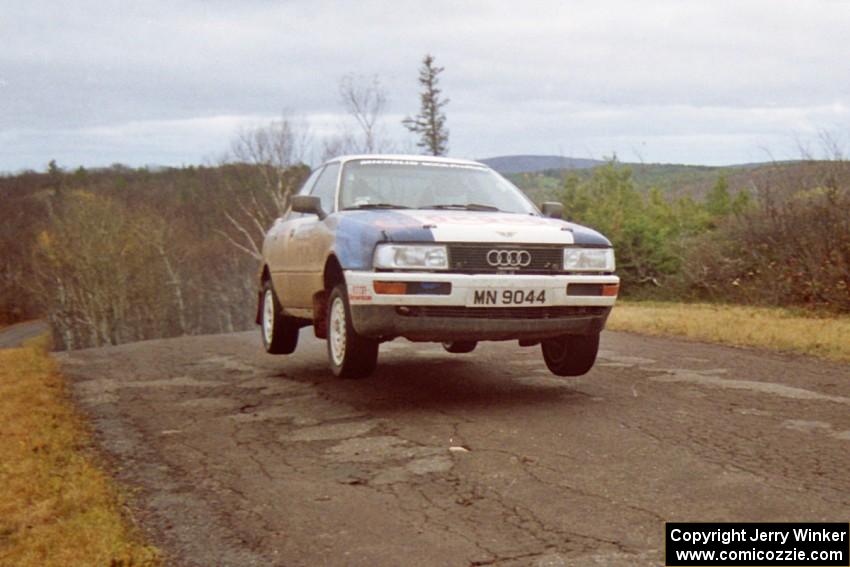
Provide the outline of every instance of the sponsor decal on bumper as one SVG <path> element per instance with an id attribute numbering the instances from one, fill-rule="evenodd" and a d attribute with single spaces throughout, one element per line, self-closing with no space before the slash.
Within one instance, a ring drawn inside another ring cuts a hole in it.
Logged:
<path id="1" fill-rule="evenodd" d="M 356 302 L 362 302 L 367 303 L 371 302 L 372 297 L 371 293 L 371 289 L 369 286 L 361 284 L 348 285 L 348 291 L 349 301 L 353 303 Z"/>

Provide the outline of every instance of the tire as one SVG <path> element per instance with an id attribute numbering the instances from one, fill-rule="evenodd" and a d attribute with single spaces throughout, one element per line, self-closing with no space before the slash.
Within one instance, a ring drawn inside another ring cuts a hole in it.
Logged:
<path id="1" fill-rule="evenodd" d="M 284 354 L 290 354 L 295 351 L 298 341 L 299 327 L 294 319 L 283 315 L 281 306 L 275 293 L 270 280 L 266 280 L 263 285 L 263 290 L 261 312 L 261 334 L 264 347 L 267 353 L 279 355 Z"/>
<path id="2" fill-rule="evenodd" d="M 443 342 L 442 345 L 445 350 L 450 353 L 459 354 L 468 353 L 473 351 L 477 345 L 477 341 L 453 341 L 449 342 Z"/>
<path id="3" fill-rule="evenodd" d="M 587 335 L 566 335 L 542 341 L 541 348 L 544 360 L 549 370 L 554 374 L 560 376 L 580 376 L 586 374 L 593 366 L 599 349 L 599 333 Z"/>
<path id="4" fill-rule="evenodd" d="M 361 336 L 353 328 L 345 284 L 339 284 L 332 291 L 328 299 L 327 316 L 327 339 L 328 359 L 331 370 L 337 377 L 351 379 L 368 377 L 375 369 L 377 362 L 379 341 Z"/>

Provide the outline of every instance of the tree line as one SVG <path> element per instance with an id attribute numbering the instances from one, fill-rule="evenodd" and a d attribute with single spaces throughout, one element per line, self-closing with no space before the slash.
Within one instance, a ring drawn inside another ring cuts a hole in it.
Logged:
<path id="1" fill-rule="evenodd" d="M 174 168 L 157 171 L 116 166 L 98 171 L 64 171 L 54 165 L 46 172 L 0 177 L 0 190 L 5 222 L 0 225 L 0 324 L 40 316 L 49 319 L 57 348 L 81 348 L 161 337 L 234 331 L 253 328 L 259 249 L 267 226 L 289 205 L 281 196 L 289 194 L 308 176 L 309 168 L 298 161 L 297 143 L 287 149 L 280 136 L 287 128 L 278 123 L 276 143 L 271 144 L 266 132 L 245 133 L 234 144 L 240 160 L 215 166 Z M 750 191 L 731 192 L 722 176 L 703 200 L 637 189 L 629 169 L 613 162 L 598 168 L 586 179 L 568 176 L 559 192 L 569 219 L 599 229 L 614 242 L 625 297 L 689 300 L 791 306 L 850 313 L 850 168 L 845 161 L 813 161 L 774 166 L 772 174 L 761 175 Z"/>
<path id="2" fill-rule="evenodd" d="M 616 249 L 618 269 L 626 296 L 678 300 L 699 300 L 757 305 L 787 306 L 850 313 L 850 164 L 841 158 L 828 160 L 811 160 L 773 165 L 752 180 L 751 187 L 732 194 L 722 174 L 703 200 L 665 195 L 655 187 L 643 192 L 636 187 L 630 169 L 615 162 L 596 168 L 588 179 L 568 175 L 559 194 L 569 218 L 598 229 L 611 239 Z"/>
<path id="3" fill-rule="evenodd" d="M 233 244 L 246 241 L 242 231 L 256 222 L 268 226 L 277 206 L 267 190 L 270 182 L 298 186 L 310 168 L 295 164 L 285 167 L 276 181 L 257 164 L 235 163 L 209 167 L 187 167 L 154 172 L 117 166 L 99 171 L 56 172 L 0 178 L 0 197 L 11 221 L 0 226 L 0 324 L 35 317 L 46 317 L 52 327 L 56 349 L 69 349 L 99 346 L 160 337 L 235 331 L 250 328 L 254 318 L 256 259 Z"/>

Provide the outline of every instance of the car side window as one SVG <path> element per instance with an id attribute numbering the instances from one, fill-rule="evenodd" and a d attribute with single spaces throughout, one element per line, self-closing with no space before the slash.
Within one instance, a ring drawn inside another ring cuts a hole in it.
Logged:
<path id="1" fill-rule="evenodd" d="M 322 209 L 327 213 L 333 212 L 335 205 L 335 199 L 336 189 L 340 164 L 337 162 L 327 165 L 313 188 L 311 194 L 320 198 Z"/>
<path id="2" fill-rule="evenodd" d="M 312 188 L 322 171 L 321 167 L 313 171 L 295 194 L 300 195 L 305 195 L 309 194 Z M 286 220 L 291 220 L 305 216 L 301 213 L 298 213 L 291 210 L 286 216 Z"/>
<path id="3" fill-rule="evenodd" d="M 322 171 L 321 167 L 313 171 L 301 187 L 297 193 L 299 195 L 305 195 L 309 194 L 311 190 L 317 179 Z"/>

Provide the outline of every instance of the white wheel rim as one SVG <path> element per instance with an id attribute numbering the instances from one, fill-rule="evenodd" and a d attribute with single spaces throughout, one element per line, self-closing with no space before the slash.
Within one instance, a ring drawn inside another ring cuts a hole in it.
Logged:
<path id="1" fill-rule="evenodd" d="M 334 299 L 331 306 L 329 324 L 329 338 L 331 355 L 335 366 L 341 366 L 345 355 L 346 345 L 346 318 L 344 305 L 342 299 L 338 297 Z"/>
<path id="2" fill-rule="evenodd" d="M 266 290 L 263 301 L 263 331 L 266 344 L 271 344 L 274 330 L 274 304 L 272 292 L 271 290 Z"/>

